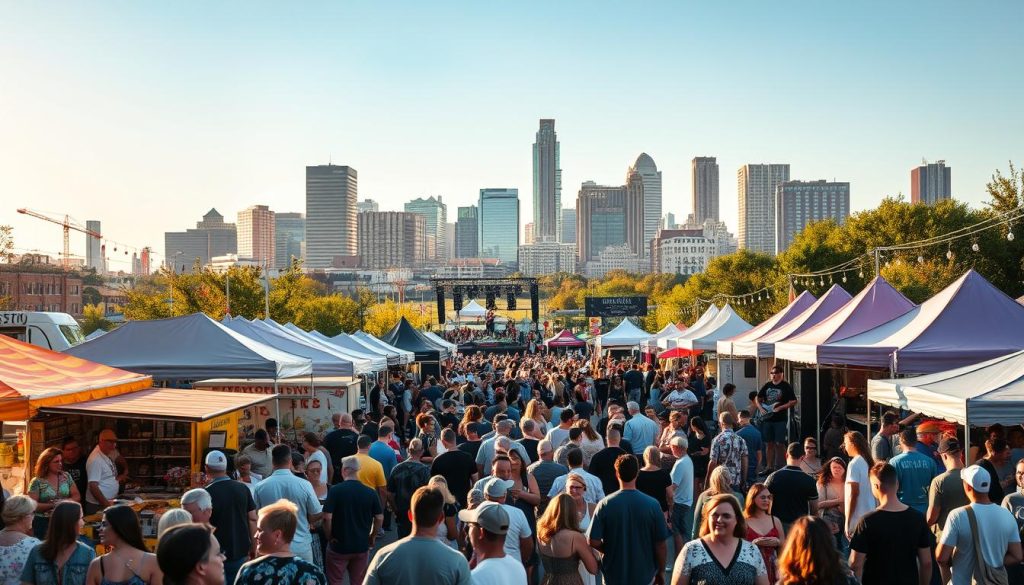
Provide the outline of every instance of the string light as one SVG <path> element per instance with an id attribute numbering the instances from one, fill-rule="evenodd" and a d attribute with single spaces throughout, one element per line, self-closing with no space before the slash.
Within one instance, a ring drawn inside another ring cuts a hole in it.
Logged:
<path id="1" fill-rule="evenodd" d="M 952 260 L 954 258 L 954 254 L 951 249 L 951 246 L 949 246 L 946 253 L 946 257 L 948 260 Z"/>
<path id="2" fill-rule="evenodd" d="M 846 273 L 843 273 L 842 282 L 845 283 L 847 282 L 847 277 Z"/>
<path id="3" fill-rule="evenodd" d="M 975 241 L 972 245 L 972 251 L 977 252 L 981 251 L 980 250 L 980 247 L 978 243 L 976 242 Z"/>
<path id="4" fill-rule="evenodd" d="M 1012 228 L 1009 232 L 1008 230 L 1007 239 L 1009 241 L 1013 241 L 1015 238 L 1014 233 L 1013 235 Z"/>
<path id="5" fill-rule="evenodd" d="M 919 254 L 917 258 L 918 263 L 920 264 L 924 264 L 924 260 L 925 262 L 923 255 Z"/>

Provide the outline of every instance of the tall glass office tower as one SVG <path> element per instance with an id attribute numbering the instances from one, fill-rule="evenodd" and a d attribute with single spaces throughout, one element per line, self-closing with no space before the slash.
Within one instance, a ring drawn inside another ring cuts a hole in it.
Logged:
<path id="1" fill-rule="evenodd" d="M 497 258 L 503 262 L 515 266 L 518 262 L 519 234 L 519 206 L 518 189 L 512 188 L 501 189 L 497 188 L 480 189 L 478 205 L 479 245 L 479 257 L 484 258 Z"/>

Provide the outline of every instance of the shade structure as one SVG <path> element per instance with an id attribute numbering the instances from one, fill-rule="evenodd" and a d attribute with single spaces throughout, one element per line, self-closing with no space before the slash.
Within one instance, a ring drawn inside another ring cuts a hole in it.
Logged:
<path id="1" fill-rule="evenodd" d="M 427 331 L 423 333 L 427 338 L 437 344 L 447 348 L 452 354 L 456 353 L 458 348 L 457 344 L 452 343 L 444 339 L 432 332 Z"/>
<path id="2" fill-rule="evenodd" d="M 98 338 L 107 333 L 107 331 L 102 329 L 97 329 L 92 332 L 89 335 L 85 336 L 85 340 L 87 341 Z"/>
<path id="3" fill-rule="evenodd" d="M 760 324 L 740 334 L 717 342 L 716 349 L 719 354 L 736 355 L 733 350 L 733 344 L 754 341 L 763 336 L 776 330 L 791 321 L 812 305 L 818 300 L 810 292 L 805 290 L 795 299 L 780 311 Z M 756 355 L 751 357 L 768 357 Z"/>
<path id="4" fill-rule="evenodd" d="M 578 348 L 586 346 L 586 342 L 578 338 L 567 329 L 562 329 L 559 333 L 551 338 L 544 341 L 544 344 L 549 348 Z"/>
<path id="5" fill-rule="evenodd" d="M 0 335 L 0 421 L 17 421 L 29 419 L 40 406 L 51 405 L 116 395 L 145 388 L 151 385 L 151 377 L 119 369 L 66 354 L 57 352 Z"/>
<path id="6" fill-rule="evenodd" d="M 917 412 L 971 426 L 986 426 L 998 423 L 1017 426 L 1024 417 L 1024 350 L 968 366 L 916 377 L 868 381 L 868 398 L 872 401 Z"/>
<path id="7" fill-rule="evenodd" d="M 829 363 L 889 368 L 896 373 L 930 373 L 973 364 L 1024 349 L 1024 308 L 972 269 L 932 298 L 891 321 L 852 337 L 826 344 L 819 349 L 819 360 Z"/>
<path id="8" fill-rule="evenodd" d="M 819 360 L 819 350 L 825 344 L 848 338 L 868 330 L 906 313 L 915 307 L 914 303 L 897 291 L 882 276 L 876 276 L 866 288 L 833 314 L 801 334 L 776 344 L 774 357 L 802 363 L 814 364 L 827 363 Z"/>
<path id="9" fill-rule="evenodd" d="M 686 327 L 680 328 L 676 324 L 668 323 L 661 330 L 656 333 L 649 339 L 643 342 L 642 346 L 646 349 L 651 349 L 659 347 L 659 341 L 663 340 L 674 339 L 682 333 L 686 331 Z"/>
<path id="10" fill-rule="evenodd" d="M 684 334 L 699 331 L 717 316 L 719 310 L 716 305 L 711 304 L 699 318 L 688 328 L 683 331 Z M 658 347 L 669 349 L 676 347 L 676 339 L 678 339 L 679 335 L 676 336 L 657 340 Z"/>
<path id="11" fill-rule="evenodd" d="M 135 392 L 104 398 L 69 404 L 40 408 L 44 412 L 98 416 L 115 416 L 174 421 L 201 422 L 277 398 L 276 394 L 250 394 L 204 390 L 189 390 L 165 388 L 151 388 Z"/>
<path id="12" fill-rule="evenodd" d="M 320 377 L 331 376 L 352 376 L 354 371 L 354 364 L 337 356 L 303 343 L 281 332 L 267 328 L 261 327 L 257 324 L 240 317 L 233 318 L 225 317 L 221 324 L 233 331 L 256 341 L 297 356 L 308 358 L 312 364 L 312 375 Z"/>
<path id="13" fill-rule="evenodd" d="M 282 324 L 264 318 L 263 323 L 283 330 L 303 342 L 331 352 L 353 362 L 356 366 L 356 375 L 385 370 L 387 366 L 387 361 L 385 357 L 375 353 L 369 352 L 359 344 L 344 344 L 336 342 L 322 340 L 292 323 Z"/>
<path id="14" fill-rule="evenodd" d="M 799 335 L 830 316 L 849 302 L 852 298 L 848 292 L 835 283 L 823 296 L 800 314 L 785 324 L 753 341 L 739 341 L 732 343 L 732 355 L 738 357 L 763 357 L 770 358 L 774 356 L 776 343 Z"/>
<path id="15" fill-rule="evenodd" d="M 650 338 L 651 334 L 636 326 L 629 318 L 625 318 L 612 330 L 596 338 L 598 346 L 603 349 L 619 349 L 637 347 L 643 342 Z"/>
<path id="16" fill-rule="evenodd" d="M 282 351 L 230 330 L 201 312 L 190 315 L 159 320 L 129 321 L 105 335 L 70 348 L 64 353 L 131 371 L 151 375 L 156 380 L 194 380 L 218 377 L 247 378 L 287 378 L 311 375 L 312 369 L 311 360 Z"/>
<path id="17" fill-rule="evenodd" d="M 389 357 L 389 364 L 392 356 L 396 357 L 399 364 L 407 364 L 415 360 L 414 353 L 391 345 L 361 330 L 352 334 L 353 337 L 370 345 L 379 347 L 386 352 Z"/>
<path id="18" fill-rule="evenodd" d="M 378 371 L 386 369 L 388 365 L 396 365 L 398 362 L 397 356 L 391 357 L 381 348 L 375 347 L 346 333 L 341 333 L 330 338 L 320 335 L 317 331 L 312 331 L 307 334 L 321 341 L 356 352 L 360 356 L 364 355 L 371 359 L 374 369 Z"/>
<path id="19" fill-rule="evenodd" d="M 457 316 L 460 318 L 482 318 L 487 314 L 487 309 L 474 300 L 470 300 L 469 302 L 456 312 Z"/>
<path id="20" fill-rule="evenodd" d="M 404 316 L 387 334 L 383 336 L 382 340 L 397 347 L 413 352 L 417 361 L 439 362 L 450 357 L 450 352 L 446 347 L 436 344 L 412 326 Z"/>
<path id="21" fill-rule="evenodd" d="M 718 341 L 724 339 L 733 337 L 751 329 L 752 325 L 747 322 L 734 311 L 730 304 L 726 304 L 712 321 L 691 337 L 689 330 L 676 340 L 677 348 L 691 350 L 716 351 Z"/>
<path id="22" fill-rule="evenodd" d="M 670 359 L 688 357 L 702 354 L 703 350 L 691 350 L 677 347 L 658 354 L 657 359 Z"/>

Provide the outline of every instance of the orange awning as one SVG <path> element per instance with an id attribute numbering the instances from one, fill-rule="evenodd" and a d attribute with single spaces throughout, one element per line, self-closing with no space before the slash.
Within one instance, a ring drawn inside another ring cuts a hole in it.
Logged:
<path id="1" fill-rule="evenodd" d="M 278 395 L 246 394 L 206 390 L 173 389 L 167 388 L 150 388 L 140 391 L 111 397 L 59 406 L 50 406 L 41 408 L 42 412 L 96 416 L 128 417 L 193 422 L 199 422 L 252 406 L 278 397 Z"/>
<path id="2" fill-rule="evenodd" d="M 26 420 L 32 417 L 39 407 L 66 404 L 118 395 L 152 386 L 150 377 L 100 364 L 19 341 L 0 334 L 0 421 Z"/>

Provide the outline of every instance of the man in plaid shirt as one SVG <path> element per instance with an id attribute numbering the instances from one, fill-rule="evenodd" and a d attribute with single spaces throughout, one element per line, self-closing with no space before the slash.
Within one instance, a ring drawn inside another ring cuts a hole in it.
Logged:
<path id="1" fill-rule="evenodd" d="M 720 414 L 719 418 L 721 431 L 713 440 L 711 444 L 708 476 L 717 466 L 724 466 L 728 471 L 733 483 L 733 489 L 742 494 L 747 484 L 748 458 L 749 456 L 745 440 L 734 432 L 736 421 L 732 414 L 727 411 Z"/>

